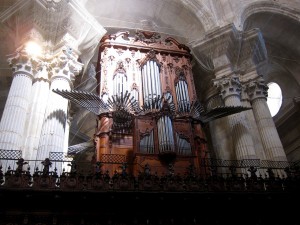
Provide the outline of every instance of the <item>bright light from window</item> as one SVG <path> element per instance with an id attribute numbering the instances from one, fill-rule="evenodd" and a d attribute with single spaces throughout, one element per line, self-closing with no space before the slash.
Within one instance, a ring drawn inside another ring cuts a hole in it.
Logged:
<path id="1" fill-rule="evenodd" d="M 272 117 L 276 115 L 278 112 L 281 106 L 282 102 L 282 94 L 281 89 L 277 83 L 272 83 L 274 82 L 270 83 L 269 82 L 268 87 L 269 87 L 268 92 L 267 104 L 271 113 L 271 115 Z"/>
<path id="2" fill-rule="evenodd" d="M 42 50 L 40 46 L 37 43 L 33 42 L 29 42 L 26 44 L 26 48 L 25 49 L 27 53 L 28 54 L 32 56 L 36 56 L 41 55 L 41 50 Z"/>

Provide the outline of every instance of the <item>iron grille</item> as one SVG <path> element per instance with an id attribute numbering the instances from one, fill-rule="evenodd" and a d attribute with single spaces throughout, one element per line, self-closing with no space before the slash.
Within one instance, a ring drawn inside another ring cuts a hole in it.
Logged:
<path id="1" fill-rule="evenodd" d="M 49 155 L 49 159 L 52 161 L 63 161 L 64 159 L 64 153 L 62 152 L 50 152 Z"/>
<path id="2" fill-rule="evenodd" d="M 20 159 L 22 156 L 22 154 L 21 150 L 4 150 L 0 149 L 0 159 Z"/>
<path id="3" fill-rule="evenodd" d="M 259 167 L 260 165 L 260 160 L 258 159 L 243 159 L 245 160 L 240 160 L 241 164 L 240 167 L 245 167 L 243 168 L 248 167 Z"/>
<path id="4" fill-rule="evenodd" d="M 106 163 L 122 163 L 126 162 L 126 157 L 125 155 L 117 154 L 103 154 L 102 156 L 101 154 L 100 160 L 101 162 Z"/>
<path id="5" fill-rule="evenodd" d="M 267 168 L 282 169 L 286 168 L 290 166 L 289 163 L 290 162 L 284 161 L 276 161 L 262 160 L 261 163 L 261 168 Z"/>

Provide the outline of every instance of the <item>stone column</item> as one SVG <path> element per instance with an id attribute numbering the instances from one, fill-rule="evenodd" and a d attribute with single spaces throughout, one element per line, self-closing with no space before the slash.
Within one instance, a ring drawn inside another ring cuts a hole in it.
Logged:
<path id="1" fill-rule="evenodd" d="M 70 115 L 69 116 L 70 112 L 67 117 L 66 127 L 65 131 L 64 146 L 64 152 L 67 152 L 68 151 L 69 143 L 69 137 L 71 122 L 72 119 Z M 70 107 L 71 106 L 68 106 L 68 110 Z"/>
<path id="2" fill-rule="evenodd" d="M 255 153 L 253 141 L 251 135 L 249 134 L 247 122 L 244 114 L 245 113 L 241 112 L 236 114 L 228 116 L 228 118 L 232 134 L 233 142 L 237 160 L 248 159 L 256 159 L 257 157 Z M 214 80 L 214 84 L 220 91 L 220 93 L 224 101 L 226 106 L 241 106 L 241 102 L 240 98 L 241 92 L 241 85 L 239 80 L 236 75 L 232 75 L 231 77 L 227 77 L 222 79 L 218 79 Z"/>
<path id="3" fill-rule="evenodd" d="M 7 150 L 21 150 L 23 142 L 27 111 L 29 106 L 32 86 L 33 74 L 33 66 L 35 65 L 35 61 L 25 52 L 25 48 L 15 53 L 14 57 L 7 59 L 13 71 L 13 79 L 12 83 L 7 99 L 5 107 L 3 113 L 0 126 L 0 149 Z"/>
<path id="4" fill-rule="evenodd" d="M 38 148 L 37 159 L 42 160 L 49 157 L 49 152 L 58 152 L 66 154 L 66 149 L 64 149 L 65 140 L 65 135 L 67 119 L 68 100 L 57 94 L 52 91 L 56 89 L 63 90 L 70 90 L 72 86 L 72 81 L 74 80 L 74 76 L 77 75 L 82 68 L 82 64 L 78 62 L 72 55 L 64 50 L 57 55 L 56 55 L 51 65 L 52 66 L 50 91 L 47 103 L 47 107 Z"/>
<path id="5" fill-rule="evenodd" d="M 255 150 L 257 158 L 257 159 L 264 160 L 266 159 L 265 153 L 263 147 L 261 139 L 256 122 L 253 112 L 253 110 L 247 110 L 243 112 L 248 122 L 249 128 L 249 133 L 251 134 L 253 142 L 255 143 Z M 241 102 L 244 107 L 252 108 L 250 107 L 252 107 L 250 102 L 249 97 L 247 93 L 247 89 L 245 85 L 243 85 L 242 89 L 241 98 Z"/>
<path id="6" fill-rule="evenodd" d="M 33 82 L 31 98 L 31 103 L 30 105 L 26 123 L 27 124 L 26 128 L 27 128 L 25 135 L 26 139 L 25 140 L 23 158 L 30 160 L 35 160 L 36 158 L 39 141 L 45 113 L 49 91 L 49 83 L 50 83 L 48 75 L 49 64 L 44 61 L 40 61 L 38 66 L 38 70 Z"/>
<path id="7" fill-rule="evenodd" d="M 272 117 L 268 108 L 266 99 L 268 87 L 265 84 L 263 77 L 258 77 L 257 79 L 249 82 L 247 88 L 248 94 L 250 98 L 255 118 L 261 138 L 265 152 L 267 160 L 278 161 L 287 161 L 286 155 L 281 142 L 276 128 Z"/>

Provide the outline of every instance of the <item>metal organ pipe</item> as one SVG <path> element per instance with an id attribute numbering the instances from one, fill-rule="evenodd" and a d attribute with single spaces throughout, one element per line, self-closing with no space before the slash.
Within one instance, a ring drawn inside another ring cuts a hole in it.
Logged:
<path id="1" fill-rule="evenodd" d="M 144 102 L 145 105 L 146 101 L 146 95 L 147 97 L 146 92 L 147 94 L 146 90 L 147 86 L 146 88 L 146 82 L 145 78 L 146 74 L 145 76 L 146 72 L 145 69 L 145 65 L 142 70 L 142 83 L 143 87 L 142 85 L 143 91 L 143 96 L 144 100 L 143 98 Z"/>
<path id="2" fill-rule="evenodd" d="M 185 110 L 185 104 L 183 103 L 185 103 L 184 99 L 185 101 L 184 94 L 183 81 L 179 81 L 180 87 L 181 102 L 183 109 L 184 112 Z"/>
<path id="3" fill-rule="evenodd" d="M 161 86 L 160 77 L 159 68 L 157 64 L 155 62 L 155 72 L 157 91 L 157 95 L 162 96 L 161 91 Z"/>
<path id="4" fill-rule="evenodd" d="M 151 72 L 150 70 L 149 61 L 148 61 L 146 66 L 147 70 L 146 76 L 147 80 L 147 88 L 148 86 L 147 91 L 148 100 L 150 103 L 152 98 L 151 93 L 151 82 L 150 78 L 151 80 L 150 73 L 151 75 L 150 71 Z"/>
<path id="5" fill-rule="evenodd" d="M 169 140 L 170 144 L 170 150 L 173 151 L 174 142 L 173 133 L 172 124 L 171 120 L 167 115 L 166 117 L 168 125 L 168 135 L 170 142 Z"/>
<path id="6" fill-rule="evenodd" d="M 154 145 L 153 140 L 153 130 L 152 130 L 150 135 L 151 145 L 151 153 L 154 153 L 153 148 Z"/>
<path id="7" fill-rule="evenodd" d="M 150 66 L 150 81 L 151 91 L 152 97 L 153 99 L 156 93 L 156 87 L 154 68 L 153 61 L 151 61 L 149 62 Z"/>
<path id="8" fill-rule="evenodd" d="M 153 143 L 153 130 L 152 130 L 149 135 L 148 138 L 149 139 L 148 150 L 147 152 L 150 153 L 152 153 Z"/>
<path id="9" fill-rule="evenodd" d="M 158 133 L 159 145 L 159 150 L 162 151 L 163 151 L 162 146 L 163 139 L 162 138 L 162 132 L 163 134 L 162 130 L 161 121 L 161 117 L 158 121 L 157 125 L 158 129 Z"/>
<path id="10" fill-rule="evenodd" d="M 167 146 L 168 142 L 168 131 L 166 117 L 167 116 L 163 116 L 163 125 L 162 123 L 164 132 L 163 134 L 164 136 L 164 141 L 165 151 L 169 150 L 168 149 L 168 144 Z"/>

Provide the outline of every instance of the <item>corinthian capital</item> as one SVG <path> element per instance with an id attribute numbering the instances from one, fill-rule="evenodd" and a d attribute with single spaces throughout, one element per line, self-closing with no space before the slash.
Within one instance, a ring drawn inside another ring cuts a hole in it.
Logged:
<path id="1" fill-rule="evenodd" d="M 51 74 L 51 78 L 52 80 L 56 78 L 62 78 L 66 79 L 70 82 L 72 82 L 82 69 L 83 65 L 83 64 L 77 61 L 77 59 L 72 51 L 68 48 L 63 48 L 61 52 L 54 56 L 51 63 L 52 70 L 50 74 Z"/>
<path id="2" fill-rule="evenodd" d="M 30 76 L 28 77 L 33 78 L 35 72 L 38 64 L 38 60 L 37 59 L 32 57 L 26 52 L 24 48 L 18 50 L 13 54 L 11 56 L 7 61 L 8 61 L 9 65 L 12 69 L 14 75 L 22 74 L 25 75 Z"/>
<path id="3" fill-rule="evenodd" d="M 241 92 L 241 88 L 242 86 L 237 75 L 233 75 L 230 77 L 226 77 L 213 80 L 213 84 L 220 92 L 221 97 L 224 99 L 230 96 L 235 95 L 240 96 Z"/>
<path id="4" fill-rule="evenodd" d="M 248 94 L 250 101 L 252 101 L 258 98 L 262 98 L 266 99 L 268 94 L 268 86 L 266 85 L 264 80 L 262 76 L 260 76 L 255 80 L 253 80 L 246 84 L 246 90 Z"/>

